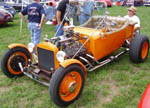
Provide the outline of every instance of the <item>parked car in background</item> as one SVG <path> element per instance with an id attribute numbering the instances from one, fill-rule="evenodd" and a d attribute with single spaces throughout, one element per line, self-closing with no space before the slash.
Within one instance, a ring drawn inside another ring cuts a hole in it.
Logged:
<path id="1" fill-rule="evenodd" d="M 48 0 L 44 2 L 40 2 L 40 4 L 45 5 L 43 4 L 50 5 L 51 2 L 53 7 L 54 6 L 56 9 L 60 1 L 58 0 Z"/>
<path id="2" fill-rule="evenodd" d="M 6 10 L 2 8 L 0 8 L 0 25 L 5 24 L 8 22 L 12 22 L 13 20 L 13 16 L 10 14 L 12 13 L 10 13 Z"/>
<path id="3" fill-rule="evenodd" d="M 111 0 L 94 0 L 97 2 L 106 2 L 107 6 L 108 7 L 112 7 L 112 3 Z"/>
<path id="4" fill-rule="evenodd" d="M 129 6 L 142 6 L 144 2 L 142 1 L 144 0 L 127 0 L 126 5 Z"/>
<path id="5" fill-rule="evenodd" d="M 3 8 L 11 13 L 13 17 L 15 16 L 16 12 L 16 10 L 10 5 L 6 3 L 0 2 L 0 7 Z"/>
<path id="6" fill-rule="evenodd" d="M 150 6 L 150 0 L 145 0 L 144 2 L 144 6 Z"/>
<path id="7" fill-rule="evenodd" d="M 123 6 L 127 6 L 127 0 L 124 0 L 120 2 L 120 5 Z"/>

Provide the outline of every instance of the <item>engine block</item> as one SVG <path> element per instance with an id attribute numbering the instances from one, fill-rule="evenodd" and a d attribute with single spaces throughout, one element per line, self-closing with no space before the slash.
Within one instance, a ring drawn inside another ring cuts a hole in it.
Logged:
<path id="1" fill-rule="evenodd" d="M 83 44 L 78 41 L 75 41 L 70 43 L 69 42 L 65 43 L 64 47 L 65 46 L 63 50 L 66 54 L 67 55 L 67 58 L 70 58 L 73 57 L 76 54 L 76 52 L 78 52 L 78 51 L 81 48 L 81 50 L 79 52 L 76 56 L 79 56 L 79 55 L 85 54 L 86 51 L 86 48 L 83 46 L 83 47 L 82 46 Z M 81 47 L 82 47 L 82 48 Z"/>

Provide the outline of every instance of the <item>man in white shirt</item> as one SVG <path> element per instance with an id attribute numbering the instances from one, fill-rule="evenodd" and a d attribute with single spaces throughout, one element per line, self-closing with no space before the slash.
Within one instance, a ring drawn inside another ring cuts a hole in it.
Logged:
<path id="1" fill-rule="evenodd" d="M 136 15 L 136 8 L 133 6 L 131 6 L 128 10 L 128 15 L 125 16 L 125 18 L 129 18 L 127 19 L 134 21 L 136 23 L 134 27 L 135 32 L 139 32 L 140 28 L 140 20 Z"/>

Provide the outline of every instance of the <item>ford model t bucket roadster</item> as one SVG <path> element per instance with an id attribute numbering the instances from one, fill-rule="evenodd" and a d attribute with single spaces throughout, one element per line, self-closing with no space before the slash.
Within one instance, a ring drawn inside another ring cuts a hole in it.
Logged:
<path id="1" fill-rule="evenodd" d="M 106 15 L 103 16 L 92 16 L 85 24 L 78 26 L 67 26 L 63 29 L 65 29 L 65 33 L 63 36 L 50 38 L 45 40 L 45 41 L 38 44 L 35 49 L 36 53 L 38 59 L 36 64 L 32 57 L 32 51 L 26 46 L 22 44 L 17 43 L 9 45 L 7 50 L 3 56 L 1 60 L 1 69 L 5 75 L 11 78 L 15 76 L 21 77 L 19 76 L 25 75 L 49 87 L 49 91 L 51 99 L 55 104 L 61 107 L 64 107 L 69 105 L 79 98 L 84 87 L 87 77 L 87 71 L 92 71 L 108 63 L 117 58 L 128 51 L 130 60 L 136 63 L 144 62 L 146 60 L 149 50 L 149 41 L 147 36 L 136 34 L 134 34 L 134 25 L 135 23 L 129 20 L 122 17 L 114 17 Z M 111 54 L 116 51 L 119 53 L 112 57 Z M 123 48 L 123 50 L 119 50 L 117 49 Z"/>

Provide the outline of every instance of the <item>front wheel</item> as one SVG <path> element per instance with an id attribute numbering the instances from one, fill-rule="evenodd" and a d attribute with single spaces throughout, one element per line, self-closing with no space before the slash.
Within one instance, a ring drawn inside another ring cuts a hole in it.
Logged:
<path id="1" fill-rule="evenodd" d="M 57 105 L 61 107 L 65 107 L 69 105 L 79 98 L 80 95 L 83 89 L 85 80 L 84 76 L 84 72 L 81 66 L 80 66 L 76 64 L 73 64 L 71 65 L 66 68 L 61 67 L 58 69 L 57 70 L 53 75 L 51 80 L 50 83 L 49 92 L 50 90 L 50 96 L 53 102 Z"/>
<path id="2" fill-rule="evenodd" d="M 137 35 L 132 39 L 130 46 L 130 49 L 129 54 L 130 60 L 136 63 L 144 62 L 146 59 L 148 55 L 149 51 L 149 40 L 147 36 Z"/>
<path id="3" fill-rule="evenodd" d="M 22 65 L 24 67 L 28 65 L 28 59 L 31 59 L 30 56 L 29 52 L 24 48 L 20 47 L 15 47 L 17 48 L 9 49 L 4 53 L 4 54 L 1 59 L 1 69 L 3 73 L 7 76 L 11 78 L 15 76 L 21 76 L 23 75 L 23 71 L 22 73 L 18 64 L 20 62 Z"/>

